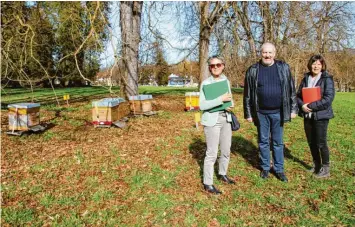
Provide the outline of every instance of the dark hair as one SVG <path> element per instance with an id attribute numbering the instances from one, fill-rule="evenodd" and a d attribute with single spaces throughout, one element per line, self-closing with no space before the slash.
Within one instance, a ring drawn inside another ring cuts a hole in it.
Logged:
<path id="1" fill-rule="evenodd" d="M 319 60 L 322 65 L 322 70 L 320 71 L 324 72 L 322 71 L 326 71 L 326 63 L 324 58 L 320 55 L 313 55 L 309 60 L 307 67 L 309 71 L 312 71 L 312 64 L 317 61 Z"/>

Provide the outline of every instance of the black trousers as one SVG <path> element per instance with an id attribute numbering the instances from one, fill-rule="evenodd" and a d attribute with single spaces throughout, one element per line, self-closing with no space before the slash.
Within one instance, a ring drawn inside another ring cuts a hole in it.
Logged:
<path id="1" fill-rule="evenodd" d="M 329 166 L 329 149 L 327 143 L 327 132 L 329 121 L 328 119 L 320 120 L 309 119 L 305 118 L 304 121 L 304 127 L 309 147 L 310 147 L 311 152 L 315 166 L 319 168 L 323 166 Z"/>

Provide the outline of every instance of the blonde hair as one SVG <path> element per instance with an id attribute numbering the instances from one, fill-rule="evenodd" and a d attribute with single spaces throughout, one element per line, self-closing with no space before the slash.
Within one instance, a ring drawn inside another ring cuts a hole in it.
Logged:
<path id="1" fill-rule="evenodd" d="M 217 59 L 221 61 L 222 61 L 222 62 L 225 66 L 225 61 L 223 57 L 218 55 L 213 55 L 215 56 L 212 56 L 208 59 L 207 63 L 208 61 L 208 65 L 210 65 L 212 59 Z"/>

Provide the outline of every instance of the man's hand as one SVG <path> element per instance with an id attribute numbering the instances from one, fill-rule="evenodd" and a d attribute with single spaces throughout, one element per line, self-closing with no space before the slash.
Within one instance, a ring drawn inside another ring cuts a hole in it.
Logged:
<path id="1" fill-rule="evenodd" d="M 246 120 L 251 123 L 252 121 L 253 123 L 253 119 L 251 118 L 247 118 Z"/>
<path id="2" fill-rule="evenodd" d="M 302 106 L 302 110 L 306 113 L 308 113 L 312 112 L 312 109 L 308 108 L 308 104 L 310 103 L 307 103 Z"/>
<path id="3" fill-rule="evenodd" d="M 231 106 L 225 109 L 227 112 L 231 112 L 233 110 L 234 106 Z"/>
<path id="4" fill-rule="evenodd" d="M 295 113 L 291 113 L 291 119 L 296 118 L 297 115 Z"/>

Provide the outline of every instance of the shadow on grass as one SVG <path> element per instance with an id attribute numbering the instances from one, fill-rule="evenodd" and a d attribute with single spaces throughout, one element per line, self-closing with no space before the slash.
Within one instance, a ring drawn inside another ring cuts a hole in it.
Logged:
<path id="1" fill-rule="evenodd" d="M 251 142 L 247 140 L 240 136 L 233 136 L 232 138 L 231 153 L 235 154 L 239 154 L 252 166 L 257 169 L 259 169 L 258 160 L 258 150 L 256 146 Z M 206 147 L 206 143 L 199 138 L 194 138 L 192 143 L 191 143 L 189 147 L 190 153 L 200 168 L 199 174 L 200 172 L 201 181 L 203 184 L 203 164 L 205 155 Z M 215 174 L 219 173 L 218 172 L 218 161 L 217 159 L 215 166 Z"/>
<path id="2" fill-rule="evenodd" d="M 195 137 L 197 138 L 193 138 L 193 142 L 189 145 L 189 149 L 191 156 L 195 159 L 197 164 L 200 168 L 199 174 L 200 172 L 201 183 L 203 183 L 203 165 L 206 149 L 206 144 L 205 142 L 200 139 L 202 138 Z"/>
<path id="3" fill-rule="evenodd" d="M 241 136 L 234 136 L 232 137 L 232 141 L 231 152 L 234 154 L 238 154 L 242 156 L 250 165 L 256 169 L 260 170 L 259 162 L 258 149 L 251 141 L 247 140 Z"/>
<path id="4" fill-rule="evenodd" d="M 284 149 L 284 154 L 285 158 L 292 160 L 294 162 L 296 162 L 303 166 L 304 168 L 309 169 L 312 167 L 313 166 L 311 166 L 305 162 L 296 157 L 291 154 L 291 150 L 289 150 L 286 146 Z"/>
<path id="5" fill-rule="evenodd" d="M 259 163 L 259 154 L 258 147 L 254 145 L 251 141 L 247 140 L 241 136 L 233 136 L 232 138 L 231 153 L 241 155 L 247 163 L 248 162 L 254 169 L 261 170 Z M 195 137 L 189 147 L 190 153 L 195 160 L 197 164 L 200 168 L 199 172 L 200 174 L 202 184 L 203 182 L 203 165 L 205 154 L 206 148 L 206 144 L 201 138 Z M 298 158 L 292 155 L 290 150 L 285 146 L 284 152 L 285 158 L 289 159 L 300 164 L 307 169 L 312 167 L 306 163 Z M 218 172 L 218 167 L 215 163 L 215 174 L 219 173 Z M 215 162 L 218 163 L 218 161 Z"/>
<path id="6" fill-rule="evenodd" d="M 236 136 L 232 138 L 232 143 L 231 152 L 240 154 L 250 165 L 259 170 L 261 170 L 261 169 L 259 165 L 259 149 L 254 144 L 240 136 Z M 294 162 L 298 163 L 307 169 L 311 168 L 312 167 L 297 157 L 293 156 L 291 150 L 285 146 L 284 149 L 284 157 L 293 161 Z"/>

